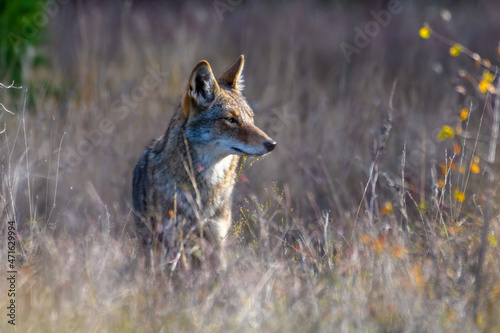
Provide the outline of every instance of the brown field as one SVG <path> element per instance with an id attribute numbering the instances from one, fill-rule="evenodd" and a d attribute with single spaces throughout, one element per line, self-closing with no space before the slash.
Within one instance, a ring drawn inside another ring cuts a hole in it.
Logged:
<path id="1" fill-rule="evenodd" d="M 1 332 L 500 332 L 500 149 L 497 143 L 500 112 L 498 66 L 500 62 L 500 1 L 404 1 L 391 13 L 389 1 L 226 1 L 170 2 L 68 1 L 43 26 L 48 36 L 36 50 L 50 59 L 50 65 L 24 68 L 22 88 L 16 95 L 0 88 L 0 101 L 12 114 L 0 109 L 0 138 L 1 175 L 0 203 L 1 227 Z M 245 95 L 255 113 L 256 124 L 276 140 L 279 146 L 266 158 L 245 161 L 235 192 L 227 271 L 159 267 L 146 271 L 130 236 L 132 171 L 145 146 L 164 131 L 183 94 L 191 70 L 202 58 L 210 62 L 216 76 L 240 54 L 245 54 Z M 16 221 L 16 326 L 8 325 L 8 223 Z M 450 56 L 450 48 L 440 35 L 462 45 L 458 57 Z M 438 33 L 425 40 L 418 35 L 425 21 Z M 359 45 L 347 60 L 340 45 Z M 390 13 L 378 24 L 372 11 Z M 481 55 L 482 65 L 467 54 L 469 49 Z M 7 85 L 9 80 L 0 72 L 0 82 Z M 485 78 L 485 64 L 493 78 Z M 485 80 L 488 91 L 478 89 Z"/>

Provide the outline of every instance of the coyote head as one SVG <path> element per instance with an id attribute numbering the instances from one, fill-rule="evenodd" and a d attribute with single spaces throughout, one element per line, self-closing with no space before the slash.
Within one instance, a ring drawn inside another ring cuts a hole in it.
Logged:
<path id="1" fill-rule="evenodd" d="M 185 121 L 184 128 L 188 141 L 196 143 L 196 147 L 214 156 L 221 157 L 232 154 L 241 155 L 263 155 L 273 150 L 277 143 L 260 129 L 254 125 L 253 112 L 242 95 L 243 83 L 242 71 L 244 63 L 244 58 L 242 54 L 219 78 L 215 79 L 208 61 L 201 61 L 192 71 L 182 104 Z"/>

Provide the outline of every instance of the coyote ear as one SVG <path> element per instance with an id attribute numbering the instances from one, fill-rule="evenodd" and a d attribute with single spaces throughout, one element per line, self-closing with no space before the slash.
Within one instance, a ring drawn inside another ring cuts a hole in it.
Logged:
<path id="1" fill-rule="evenodd" d="M 190 100 L 200 107 L 207 107 L 214 101 L 216 94 L 220 89 L 215 78 L 213 74 L 210 66 L 208 62 L 203 60 L 194 68 L 190 78 L 189 82 L 185 96 L 185 104 Z"/>
<path id="2" fill-rule="evenodd" d="M 237 90 L 242 91 L 244 86 L 243 83 L 243 77 L 242 72 L 244 65 L 244 56 L 240 54 L 240 57 L 228 68 L 224 72 L 219 78 L 219 82 L 229 85 L 232 88 Z"/>

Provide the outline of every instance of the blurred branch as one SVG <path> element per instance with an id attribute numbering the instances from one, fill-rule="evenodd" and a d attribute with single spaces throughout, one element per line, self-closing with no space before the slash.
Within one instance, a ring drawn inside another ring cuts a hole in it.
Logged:
<path id="1" fill-rule="evenodd" d="M 370 222 L 373 222 L 373 213 L 376 196 L 376 186 L 378 178 L 378 168 L 379 156 L 385 149 L 386 144 L 389 138 L 390 132 L 392 128 L 393 114 L 393 99 L 397 81 L 396 79 L 393 84 L 389 101 L 388 115 L 381 127 L 378 140 L 374 140 L 374 144 L 372 150 L 372 160 L 369 171 L 369 178 L 364 190 L 362 198 L 357 210 L 355 219 L 357 219 L 360 211 L 361 206 L 364 201 L 368 187 L 371 185 L 371 195 L 368 207 L 369 218 Z"/>
<path id="2" fill-rule="evenodd" d="M 14 82 L 13 80 L 12 84 L 8 85 L 8 86 L 1 83 L 0 84 L 0 89 L 22 89 L 22 86 L 16 87 L 15 85 L 14 87 Z M 6 108 L 1 102 L 0 105 L 0 106 L 3 110 L 12 115 L 14 115 L 14 113 Z M 5 130 L 5 129 L 1 131 L 0 134 L 4 132 Z"/>
<path id="3" fill-rule="evenodd" d="M 483 216 L 483 225 L 481 237 L 481 242 L 478 255 L 478 261 L 476 273 L 475 299 L 473 309 L 474 319 L 476 319 L 478 315 L 478 309 L 481 297 L 481 292 L 483 281 L 483 267 L 485 259 L 488 242 L 487 239 L 491 214 L 490 212 L 493 200 L 493 186 L 494 178 L 493 169 L 495 161 L 496 149 L 498 141 L 498 137 L 500 121 L 500 94 L 497 93 L 500 91 L 500 81 L 498 81 L 496 90 L 497 92 L 494 104 L 493 113 L 493 117 L 492 132 L 489 144 L 489 150 L 486 169 L 487 189 L 487 195 L 485 204 L 485 208 Z"/>
<path id="4" fill-rule="evenodd" d="M 478 53 L 472 51 L 463 45 L 462 44 L 458 44 L 452 40 L 440 34 L 433 30 L 431 35 L 443 43 L 451 47 L 458 45 L 460 46 L 460 51 L 479 63 L 480 64 L 484 67 L 492 71 L 498 72 L 500 67 L 496 66 L 492 66 L 491 62 L 487 59 L 483 59 Z"/>
<path id="5" fill-rule="evenodd" d="M 18 87 L 14 86 L 14 80 L 11 85 L 7 86 L 1 83 L 0 84 L 0 88 L 11 89 L 11 88 L 14 89 L 22 89 L 22 86 L 21 86 Z"/>
<path id="6" fill-rule="evenodd" d="M 6 108 L 1 102 L 0 105 L 0 106 L 3 110 L 12 115 L 14 115 L 14 113 Z"/>

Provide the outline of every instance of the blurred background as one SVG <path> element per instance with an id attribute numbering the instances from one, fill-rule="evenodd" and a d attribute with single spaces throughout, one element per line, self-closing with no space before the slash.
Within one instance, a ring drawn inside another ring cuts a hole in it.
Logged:
<path id="1" fill-rule="evenodd" d="M 477 90 L 484 68 L 465 54 L 450 56 L 450 46 L 436 38 L 422 39 L 418 30 L 426 23 L 439 34 L 461 44 L 496 65 L 500 59 L 500 1 L 490 0 L 462 1 L 342 1 L 274 1 L 246 0 L 162 1 L 0 0 L 0 83 L 23 88 L 0 89 L 0 101 L 9 112 L 0 109 L 2 184 L 2 215 L 16 220 L 27 242 L 34 223 L 56 235 L 80 236 L 97 227 L 120 237 L 130 221 L 132 170 L 148 143 L 163 133 L 182 98 L 192 68 L 203 58 L 210 63 L 216 77 L 241 54 L 245 54 L 245 95 L 255 114 L 255 123 L 278 142 L 277 148 L 266 157 L 244 163 L 243 176 L 238 179 L 233 208 L 234 224 L 239 226 L 247 220 L 246 212 L 255 210 L 278 222 L 284 214 L 302 226 L 302 234 L 320 228 L 326 212 L 336 241 L 342 242 L 359 219 L 368 216 L 368 198 L 374 199 L 376 218 L 395 226 L 403 218 L 386 204 L 401 205 L 400 192 L 394 191 L 395 183 L 407 191 L 409 221 L 419 221 L 436 188 L 430 169 L 438 168 L 462 146 L 470 160 L 473 147 L 480 158 L 486 157 L 492 119 L 491 106 L 481 119 L 482 110 L 491 103 L 491 98 Z M 376 194 L 367 184 L 381 129 L 388 116 L 393 86 L 392 130 L 386 145 L 377 158 L 380 177 Z M 485 183 L 483 175 L 472 175 L 468 182 L 463 212 L 467 218 L 478 217 L 476 195 Z M 456 128 L 463 107 L 469 110 L 468 134 L 448 140 L 436 139 L 445 124 Z M 358 253 L 349 246 L 365 246 L 358 240 L 344 245 L 349 258 Z M 482 120 L 484 128 L 477 142 L 468 139 L 476 137 Z M 449 221 L 459 220 L 451 212 Z"/>
<path id="2" fill-rule="evenodd" d="M 425 21 L 439 32 L 491 60 L 497 60 L 500 5 L 495 1 L 235 1 L 51 1 L 1 2 L 2 32 L 0 81 L 7 85 L 13 81 L 27 90 L 1 90 L 2 101 L 15 115 L 2 113 L 2 121 L 7 125 L 3 147 L 9 146 L 13 160 L 24 153 L 23 135 L 19 136 L 17 122 L 26 116 L 31 192 L 38 194 L 30 209 L 45 218 L 56 193 L 57 212 L 50 221 L 63 227 L 80 229 L 96 214 L 96 195 L 117 217 L 128 214 L 131 204 L 131 180 L 133 168 L 147 143 L 164 132 L 172 114 L 179 104 L 190 72 L 197 62 L 205 58 L 218 76 L 240 53 L 245 55 L 246 96 L 256 115 L 256 122 L 279 143 L 277 151 L 244 170 L 249 181 L 238 183 L 236 205 L 250 192 L 262 196 L 273 182 L 288 186 L 295 213 L 307 219 L 314 210 L 329 210 L 340 218 L 358 204 L 372 156 L 372 145 L 387 114 L 392 84 L 397 81 L 394 97 L 394 126 L 384 160 L 388 172 L 399 174 L 401 156 L 406 142 L 408 182 L 420 189 L 422 163 L 445 158 L 435 136 L 440 127 L 460 112 L 467 95 L 457 93 L 454 88 L 461 83 L 457 71 L 463 67 L 474 74 L 482 72 L 473 61 L 450 57 L 447 47 L 435 39 L 425 40 L 418 36 L 418 31 Z M 431 145 L 422 158 L 422 143 L 429 139 Z M 158 84 L 148 88 L 143 83 L 150 77 Z M 30 204 L 17 205 L 22 217 Z M 54 178 L 59 177 L 56 192 Z"/>

